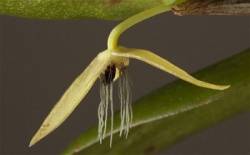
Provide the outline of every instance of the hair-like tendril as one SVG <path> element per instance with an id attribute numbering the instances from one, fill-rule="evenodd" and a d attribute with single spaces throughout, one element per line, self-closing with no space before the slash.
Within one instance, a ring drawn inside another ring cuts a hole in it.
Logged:
<path id="1" fill-rule="evenodd" d="M 105 83 L 105 80 L 102 79 L 106 77 L 101 77 L 100 82 L 100 98 L 101 100 L 98 109 L 98 119 L 99 123 L 98 130 L 98 135 L 100 143 L 102 143 L 103 139 L 106 137 L 107 131 L 108 118 L 109 114 L 109 108 L 110 110 L 110 140 L 110 146 L 112 146 L 113 133 L 114 109 L 113 103 L 114 105 L 113 96 L 113 86 L 114 82 L 113 81 L 109 83 Z M 130 126 L 131 126 L 133 114 L 132 116 L 132 108 L 131 104 L 132 102 L 132 98 L 130 84 L 128 73 L 125 69 L 121 69 L 121 76 L 118 81 L 118 92 L 120 103 L 120 116 L 121 120 L 120 127 L 120 136 L 124 133 L 127 138 L 128 135 Z"/>
<path id="2" fill-rule="evenodd" d="M 123 133 L 123 130 L 126 137 L 127 137 L 129 130 L 129 129 L 131 125 L 133 116 L 132 111 L 132 105 L 131 107 L 132 99 L 131 86 L 127 70 L 122 70 L 122 76 L 119 80 L 118 83 L 119 81 L 118 87 L 119 91 L 120 107 L 120 116 L 121 120 L 120 127 L 120 137 Z"/>

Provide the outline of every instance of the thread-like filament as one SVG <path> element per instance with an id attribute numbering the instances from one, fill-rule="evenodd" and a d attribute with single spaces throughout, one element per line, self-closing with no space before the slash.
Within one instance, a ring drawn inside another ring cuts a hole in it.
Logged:
<path id="1" fill-rule="evenodd" d="M 128 74 L 126 70 L 122 70 L 121 77 L 119 80 L 118 89 L 119 96 L 120 100 L 120 116 L 121 120 L 120 129 L 120 135 L 121 137 L 124 131 L 124 133 L 127 138 L 129 131 L 129 129 L 131 125 L 133 116 L 132 113 L 132 105 L 131 107 L 132 100 L 131 91 Z"/>
<path id="2" fill-rule="evenodd" d="M 102 142 L 106 136 L 107 132 L 107 125 L 108 119 L 109 113 L 111 118 L 110 121 L 110 147 L 112 146 L 113 130 L 114 113 L 113 100 L 113 83 L 115 82 L 111 81 L 110 83 L 106 83 L 104 79 L 103 81 L 104 76 L 102 76 L 100 82 L 100 98 L 101 100 L 98 109 L 98 119 L 99 123 L 98 130 L 98 137 L 100 141 L 101 144 Z M 123 133 L 127 137 L 128 135 L 130 126 L 131 126 L 133 114 L 132 116 L 132 111 L 131 102 L 132 104 L 131 95 L 131 91 L 128 74 L 126 70 L 122 70 L 121 72 L 121 76 L 118 81 L 118 93 L 120 101 L 120 116 L 121 120 L 120 129 L 120 137 Z M 110 108 L 110 113 L 109 111 Z"/>
<path id="3" fill-rule="evenodd" d="M 110 134 L 111 132 L 110 141 L 110 146 L 112 143 L 113 123 L 113 84 L 112 82 L 108 84 L 104 84 L 102 80 L 100 83 L 100 96 L 101 100 L 98 109 L 98 118 L 99 122 L 98 127 L 98 137 L 100 141 L 101 144 L 102 142 L 102 141 L 106 136 L 107 130 L 107 126 L 109 111 L 109 105 L 110 107 L 111 121 Z"/>

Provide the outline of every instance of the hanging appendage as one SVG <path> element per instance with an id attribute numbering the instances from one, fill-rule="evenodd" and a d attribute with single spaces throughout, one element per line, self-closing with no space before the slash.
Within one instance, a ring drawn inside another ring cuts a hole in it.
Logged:
<path id="1" fill-rule="evenodd" d="M 110 146 L 112 145 L 112 141 L 113 125 L 113 117 L 114 113 L 113 104 L 113 84 L 116 72 L 116 68 L 114 64 L 110 65 L 109 65 L 105 71 L 100 77 L 100 98 L 101 100 L 98 109 L 98 119 L 99 123 L 98 130 L 98 136 L 101 144 L 102 142 L 102 140 L 106 137 L 107 125 L 108 116 L 109 112 L 108 111 L 110 106 L 111 121 L 110 132 Z"/>
<path id="2" fill-rule="evenodd" d="M 120 131 L 120 137 L 124 131 L 124 133 L 127 138 L 129 130 L 132 122 L 132 106 L 131 108 L 132 98 L 130 84 L 127 71 L 126 68 L 120 67 L 119 68 L 121 69 L 117 69 L 115 65 L 109 65 L 105 71 L 100 77 L 100 98 L 101 100 L 98 109 L 98 137 L 101 144 L 102 140 L 106 137 L 107 133 L 107 125 L 109 112 L 111 116 L 110 121 L 110 146 L 112 146 L 113 124 L 114 109 L 113 108 L 113 86 L 116 82 L 115 83 L 115 79 L 116 73 L 118 77 L 119 75 L 118 82 L 118 93 L 120 101 L 120 114 L 121 118 Z M 110 113 L 109 111 L 110 108 Z"/>
<path id="3" fill-rule="evenodd" d="M 121 121 L 120 126 L 120 135 L 121 137 L 123 133 L 124 131 L 124 133 L 127 139 L 127 137 L 129 132 L 129 128 L 131 127 L 133 117 L 132 106 L 131 107 L 132 101 L 131 85 L 130 82 L 128 72 L 127 70 L 122 70 L 121 77 L 118 81 L 119 83 L 118 87 L 119 91 L 120 107 L 120 117 Z"/>

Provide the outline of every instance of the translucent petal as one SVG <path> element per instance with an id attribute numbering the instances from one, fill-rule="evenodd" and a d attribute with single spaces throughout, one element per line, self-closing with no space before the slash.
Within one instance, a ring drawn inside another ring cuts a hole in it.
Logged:
<path id="1" fill-rule="evenodd" d="M 90 90 L 97 79 L 110 63 L 110 53 L 108 52 L 102 52 L 95 58 L 94 59 L 90 64 L 76 79 L 66 91 L 57 103 L 53 108 L 42 124 L 40 128 L 36 133 L 32 139 L 30 143 L 30 147 L 31 146 L 33 145 L 46 136 L 54 130 L 61 124 L 64 122 L 64 121 L 73 111 Z"/>
<path id="2" fill-rule="evenodd" d="M 168 61 L 169 60 L 164 59 L 150 51 L 142 49 L 134 49 L 120 48 L 120 51 L 118 52 L 114 52 L 112 53 L 113 55 L 125 57 L 137 59 L 147 63 L 155 67 L 171 74 L 183 80 L 193 84 L 197 86 L 213 89 L 219 90 L 223 90 L 228 88 L 231 86 L 227 85 L 217 85 L 202 81 L 197 79 L 190 75 L 186 72 L 180 68 Z"/>

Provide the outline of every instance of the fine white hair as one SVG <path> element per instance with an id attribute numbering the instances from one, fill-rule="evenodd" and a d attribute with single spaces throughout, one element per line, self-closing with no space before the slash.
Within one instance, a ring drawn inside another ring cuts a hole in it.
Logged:
<path id="1" fill-rule="evenodd" d="M 110 147 L 112 146 L 112 142 L 114 126 L 113 123 L 114 119 L 113 94 L 113 86 L 114 82 L 107 83 L 106 84 L 102 78 L 106 78 L 101 76 L 100 81 L 100 98 L 101 100 L 98 109 L 98 137 L 101 144 L 102 140 L 106 137 L 107 129 L 108 115 L 110 114 L 111 119 L 110 120 Z M 120 127 L 120 135 L 121 137 L 123 133 L 127 138 L 129 131 L 129 129 L 131 126 L 133 116 L 131 102 L 132 104 L 132 98 L 129 78 L 128 73 L 124 68 L 122 71 L 121 69 L 121 76 L 118 80 L 118 94 L 120 102 L 120 120 L 121 118 Z M 110 112 L 107 110 L 110 109 Z"/>

